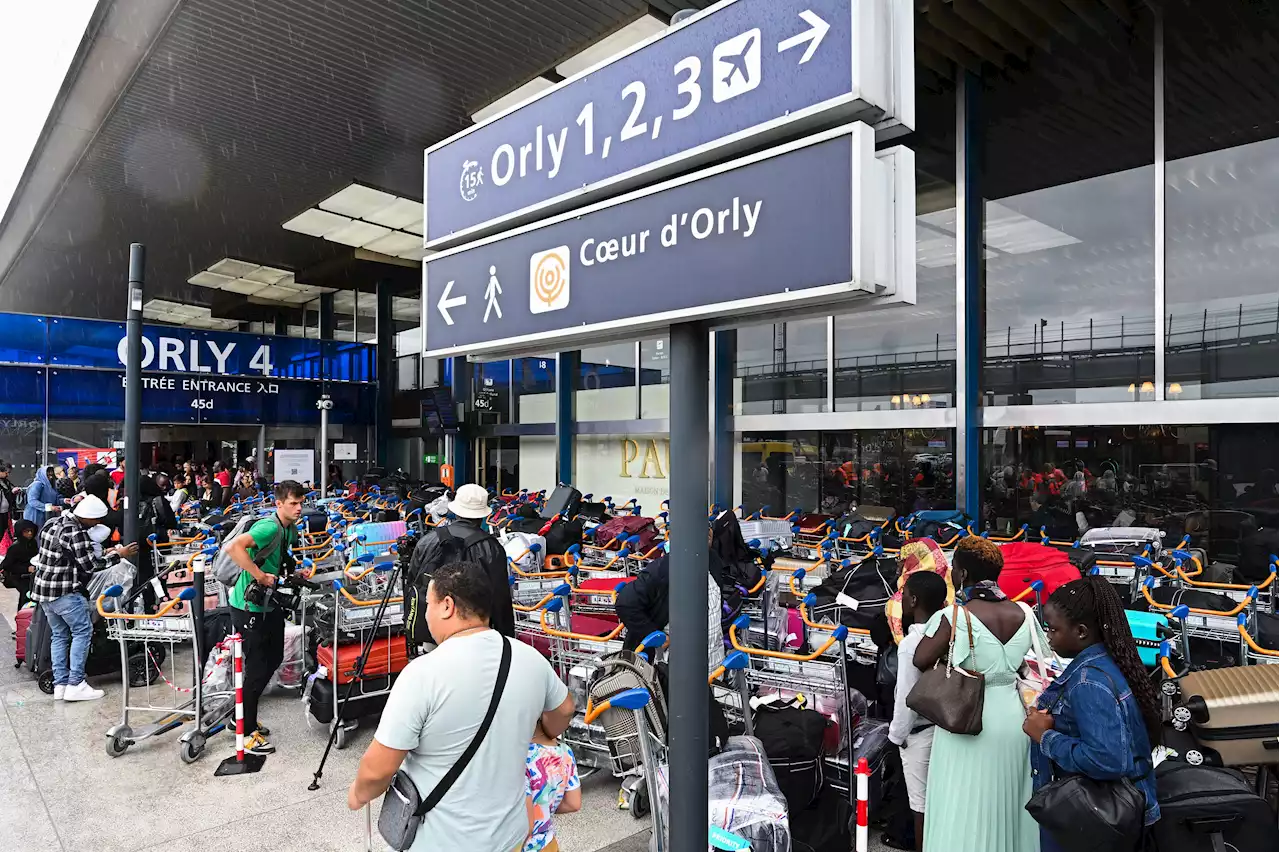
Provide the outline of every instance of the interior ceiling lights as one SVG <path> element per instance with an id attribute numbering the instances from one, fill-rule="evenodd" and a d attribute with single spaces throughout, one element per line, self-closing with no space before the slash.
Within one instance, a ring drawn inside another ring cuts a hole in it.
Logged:
<path id="1" fill-rule="evenodd" d="M 358 184 L 353 183 L 284 223 L 282 227 L 287 230 L 390 256 L 419 261 L 428 253 L 422 246 L 424 208 L 421 202 Z"/>
<path id="2" fill-rule="evenodd" d="M 293 304 L 304 304 L 317 298 L 322 294 L 334 292 L 333 288 L 320 287 L 297 282 L 292 271 L 231 258 L 224 258 L 188 279 L 188 284 L 233 293 L 260 300 Z"/>
<path id="3" fill-rule="evenodd" d="M 151 299 L 143 305 L 143 319 L 175 325 L 214 330 L 236 330 L 240 323 L 235 320 L 215 318 L 211 316 L 210 308 L 183 304 L 161 299 Z"/>

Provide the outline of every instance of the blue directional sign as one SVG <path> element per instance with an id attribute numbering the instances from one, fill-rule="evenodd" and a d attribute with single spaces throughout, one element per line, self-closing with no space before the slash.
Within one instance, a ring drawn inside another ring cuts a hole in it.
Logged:
<path id="1" fill-rule="evenodd" d="M 570 336 L 577 342 L 660 328 L 672 322 L 807 307 L 878 291 L 876 242 L 902 223 L 887 203 L 872 128 L 859 122 L 533 225 L 428 257 L 423 265 L 427 355 L 531 351 Z"/>
<path id="2" fill-rule="evenodd" d="M 851 120 L 880 121 L 893 117 L 908 126 L 914 121 L 910 5 L 896 0 L 728 0 L 613 60 L 562 83 L 533 100 L 425 151 L 426 246 L 436 250 L 650 182 L 684 169 Z"/>

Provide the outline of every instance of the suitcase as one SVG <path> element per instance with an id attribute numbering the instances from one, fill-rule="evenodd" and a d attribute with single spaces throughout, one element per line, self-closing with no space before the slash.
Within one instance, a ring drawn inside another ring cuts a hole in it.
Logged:
<path id="1" fill-rule="evenodd" d="M 305 525 L 305 532 L 312 534 L 318 534 L 324 532 L 327 526 L 328 516 L 326 512 L 321 510 L 309 510 L 302 513 L 301 523 Z"/>
<path id="2" fill-rule="evenodd" d="M 352 721 L 365 717 L 380 714 L 384 708 L 390 693 L 380 692 L 389 688 L 394 683 L 395 675 L 389 675 L 363 682 L 352 689 L 350 697 L 343 709 L 342 716 L 343 721 Z M 308 711 L 315 720 L 323 724 L 328 724 L 333 721 L 334 711 L 334 684 L 327 678 L 314 678 L 311 684 L 307 705 Z M 340 704 L 347 687 L 339 687 L 337 699 Z M 365 692 L 378 692 L 368 696 Z"/>
<path id="3" fill-rule="evenodd" d="M 1097 562 L 1097 555 L 1093 550 L 1085 548 L 1067 547 L 1063 551 L 1074 568 L 1075 567 L 1081 576 L 1089 575 Z"/>
<path id="4" fill-rule="evenodd" d="M 379 677 L 389 673 L 398 674 L 408 663 L 407 648 L 402 636 L 377 638 L 372 644 L 365 664 L 364 675 L 366 679 Z M 362 643 L 345 643 L 338 645 L 337 662 L 335 666 L 333 648 L 329 645 L 320 645 L 316 651 L 317 663 L 328 670 L 330 680 L 336 675 L 336 681 L 339 686 L 345 685 L 353 679 L 357 659 L 363 647 Z"/>
<path id="5" fill-rule="evenodd" d="M 541 516 L 544 520 L 548 520 L 558 515 L 565 518 L 571 518 L 577 515 L 582 499 L 581 491 L 569 485 L 559 485 L 546 501 L 541 510 Z"/>
<path id="6" fill-rule="evenodd" d="M 1168 626 L 1168 621 L 1164 614 L 1126 610 L 1126 616 L 1134 639 L 1139 640 L 1138 647 L 1139 655 L 1144 665 L 1150 668 L 1158 665 L 1158 645 L 1162 637 L 1159 628 Z"/>
<path id="7" fill-rule="evenodd" d="M 1036 580 L 1043 581 L 1044 587 L 1039 596 L 1043 602 L 1061 585 L 1081 578 L 1080 571 L 1071 562 L 1067 555 L 1060 550 L 1034 542 L 1011 542 L 1001 546 L 1000 551 L 1004 561 L 1004 566 L 998 579 L 999 586 L 1006 595 L 1013 597 L 1023 592 Z M 1035 602 L 1034 595 L 1022 599 L 1030 604 Z"/>
<path id="8" fill-rule="evenodd" d="M 823 714 L 816 711 L 791 707 L 774 708 L 768 705 L 762 705 L 755 710 L 753 732 L 762 744 L 779 786 L 792 812 L 806 808 L 816 801 L 825 782 L 823 751 L 827 728 L 832 723 Z"/>
<path id="9" fill-rule="evenodd" d="M 1243 774 L 1233 769 L 1192 765 L 1166 760 L 1156 767 L 1157 796 L 1162 816 L 1151 828 L 1157 851 L 1164 852 L 1267 852 L 1276 848 L 1277 823 L 1275 814 L 1268 803 L 1256 794 Z"/>
<path id="10" fill-rule="evenodd" d="M 35 606 L 27 606 L 17 611 L 15 618 L 15 635 L 16 641 L 15 660 L 15 667 L 20 666 L 25 661 L 27 644 L 27 633 L 35 610 Z"/>
<path id="11" fill-rule="evenodd" d="M 1213 765 L 1236 766 L 1276 764 L 1280 742 L 1280 683 L 1275 666 L 1257 665 L 1192 672 L 1177 680 L 1178 694 L 1174 709 L 1174 725 L 1189 728 L 1199 743 L 1207 762 Z"/>

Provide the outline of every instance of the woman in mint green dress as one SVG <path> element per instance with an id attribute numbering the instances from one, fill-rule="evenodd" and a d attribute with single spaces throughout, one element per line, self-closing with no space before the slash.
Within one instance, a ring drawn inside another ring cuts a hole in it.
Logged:
<path id="1" fill-rule="evenodd" d="M 1022 729 L 1025 712 L 1015 685 L 1015 675 L 1032 644 L 1031 630 L 1042 629 L 1021 606 L 1008 600 L 996 584 L 1003 562 L 999 549 L 988 540 L 972 536 L 962 539 L 953 558 L 952 577 L 956 590 L 964 589 L 966 604 L 959 609 L 953 664 L 984 674 L 985 684 L 982 731 L 978 736 L 958 735 L 936 728 L 926 790 L 924 852 L 1038 852 L 1039 826 L 1024 809 L 1033 791 L 1028 752 Z M 932 616 L 913 660 L 921 671 L 946 660 L 953 609 L 948 607 Z M 973 645 L 971 653 L 968 630 L 971 625 Z"/>

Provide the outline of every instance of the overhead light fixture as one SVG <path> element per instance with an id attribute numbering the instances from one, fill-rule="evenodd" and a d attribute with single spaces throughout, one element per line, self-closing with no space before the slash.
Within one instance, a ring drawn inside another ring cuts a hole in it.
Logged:
<path id="1" fill-rule="evenodd" d="M 356 183 L 353 183 L 282 224 L 283 229 L 404 259 L 421 260 L 426 253 L 422 246 L 424 208 L 421 202 Z M 392 235 L 397 239 L 387 242 L 379 242 Z M 396 251 L 388 250 L 387 245 L 398 247 Z"/>
<path id="2" fill-rule="evenodd" d="M 239 321 L 213 317 L 209 307 L 183 304 L 161 299 L 151 299 L 143 306 L 143 319 L 174 325 L 210 330 L 236 330 L 239 326 Z"/>
<path id="3" fill-rule="evenodd" d="M 891 397 L 891 405 L 900 405 L 901 401 L 901 397 L 899 395 L 895 395 Z"/>
<path id="4" fill-rule="evenodd" d="M 1153 382 L 1149 381 L 1143 381 L 1141 388 L 1141 393 L 1154 393 L 1154 386 Z"/>
<path id="5" fill-rule="evenodd" d="M 1136 383 L 1130 383 L 1127 389 L 1128 393 L 1134 393 L 1136 389 Z"/>
<path id="6" fill-rule="evenodd" d="M 653 15 L 646 15 L 603 38 L 556 66 L 556 72 L 563 77 L 571 77 L 617 55 L 666 30 L 668 24 Z"/>
<path id="7" fill-rule="evenodd" d="M 533 78 L 516 89 L 481 108 L 471 115 L 473 122 L 480 124 L 516 105 L 536 96 L 553 87 L 556 83 L 541 76 Z"/>
<path id="8" fill-rule="evenodd" d="M 1177 395 L 1181 394 L 1183 391 L 1181 384 L 1177 382 L 1173 382 L 1169 387 L 1168 390 L 1170 394 Z"/>
<path id="9" fill-rule="evenodd" d="M 318 287 L 296 282 L 292 271 L 282 268 L 263 265 L 232 258 L 225 258 L 209 266 L 208 270 L 193 275 L 188 281 L 191 285 L 252 297 L 290 303 L 309 301 L 324 293 L 334 292 L 333 288 Z"/>

